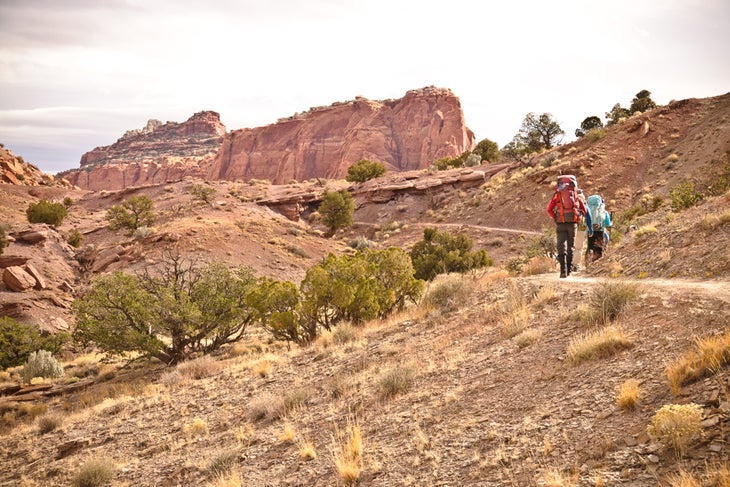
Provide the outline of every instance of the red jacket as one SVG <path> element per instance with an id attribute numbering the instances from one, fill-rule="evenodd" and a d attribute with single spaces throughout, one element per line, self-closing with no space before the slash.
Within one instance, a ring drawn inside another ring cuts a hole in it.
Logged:
<path id="1" fill-rule="evenodd" d="M 590 220 L 591 219 L 590 214 L 581 198 L 577 198 L 575 202 L 576 207 L 578 208 L 582 215 L 586 220 L 586 225 L 590 228 L 592 228 L 592 224 Z M 551 219 L 555 219 L 556 216 L 555 211 L 555 207 L 558 203 L 560 197 L 559 193 L 556 192 L 553 197 L 550 201 L 546 209 Z"/>

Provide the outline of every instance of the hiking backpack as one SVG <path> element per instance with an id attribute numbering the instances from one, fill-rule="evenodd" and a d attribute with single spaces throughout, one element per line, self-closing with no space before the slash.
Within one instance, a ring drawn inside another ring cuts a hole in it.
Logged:
<path id="1" fill-rule="evenodd" d="M 593 230 L 603 230 L 606 217 L 606 211 L 604 202 L 600 195 L 595 194 L 587 197 L 586 204 L 587 208 L 591 215 L 591 220 L 593 223 Z"/>
<path id="2" fill-rule="evenodd" d="M 554 208 L 555 220 L 558 223 L 576 223 L 580 222 L 582 215 L 577 203 L 578 198 L 577 189 L 577 181 L 574 175 L 560 175 L 557 180 L 556 193 L 558 200 Z"/>

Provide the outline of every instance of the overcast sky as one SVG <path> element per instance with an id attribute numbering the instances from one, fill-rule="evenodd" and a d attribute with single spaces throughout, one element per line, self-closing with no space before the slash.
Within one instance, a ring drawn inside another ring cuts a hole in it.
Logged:
<path id="1" fill-rule="evenodd" d="M 474 131 L 478 140 L 488 138 L 503 146 L 516 134 L 527 112 L 551 113 L 572 141 L 574 131 L 588 115 L 604 116 L 616 102 L 627 108 L 635 94 L 646 88 L 659 105 L 678 99 L 717 96 L 730 91 L 730 0 L 614 0 L 602 2 L 579 0 L 449 0 L 143 0 L 0 0 L 0 143 L 48 173 L 78 167 L 82 153 L 115 142 L 126 130 L 143 127 L 149 118 L 181 122 L 200 110 L 217 110 L 228 130 L 266 125 L 309 108 L 362 96 L 375 100 L 401 97 L 409 90 L 432 85 L 451 89 L 461 100 L 467 126 Z"/>

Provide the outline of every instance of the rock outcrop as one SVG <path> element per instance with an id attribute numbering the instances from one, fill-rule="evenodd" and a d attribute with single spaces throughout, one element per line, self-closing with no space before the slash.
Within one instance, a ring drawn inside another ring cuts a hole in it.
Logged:
<path id="1" fill-rule="evenodd" d="M 448 89 L 429 87 L 410 91 L 402 98 L 396 100 L 374 101 L 359 97 L 352 101 L 314 108 L 304 113 L 280 120 L 275 124 L 257 128 L 236 130 L 226 135 L 221 149 L 208 175 L 210 179 L 244 180 L 264 179 L 278 185 L 294 180 L 302 181 L 312 178 L 344 179 L 350 165 L 362 159 L 379 161 L 392 171 L 406 171 L 428 167 L 435 160 L 442 157 L 453 157 L 473 148 L 475 141 L 474 133 L 466 127 L 459 99 Z"/>
<path id="2" fill-rule="evenodd" d="M 203 163 L 207 159 L 211 159 L 220 147 L 226 128 L 221 122 L 219 114 L 212 111 L 203 111 L 195 114 L 183 123 L 171 122 L 163 123 L 157 120 L 150 120 L 144 128 L 128 131 L 112 145 L 96 148 L 82 156 L 79 169 L 63 172 L 63 176 L 76 186 L 91 190 L 117 190 L 132 186 L 161 183 L 167 181 L 179 180 L 187 176 L 202 177 L 206 175 L 208 164 Z"/>
<path id="3" fill-rule="evenodd" d="M 12 151 L 0 147 L 0 183 L 6 183 L 15 185 L 38 186 L 61 186 L 70 187 L 68 181 L 54 178 L 54 176 L 44 173 L 33 165 L 27 162 L 20 156 L 15 156 Z"/>

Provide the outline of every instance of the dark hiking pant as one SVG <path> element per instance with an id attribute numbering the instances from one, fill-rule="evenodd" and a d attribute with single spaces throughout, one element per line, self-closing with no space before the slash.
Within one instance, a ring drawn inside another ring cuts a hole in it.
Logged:
<path id="1" fill-rule="evenodd" d="M 569 272 L 572 264 L 574 248 L 575 236 L 577 229 L 577 223 L 556 223 L 557 245 L 557 258 L 560 265 L 561 274 Z"/>

